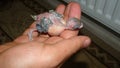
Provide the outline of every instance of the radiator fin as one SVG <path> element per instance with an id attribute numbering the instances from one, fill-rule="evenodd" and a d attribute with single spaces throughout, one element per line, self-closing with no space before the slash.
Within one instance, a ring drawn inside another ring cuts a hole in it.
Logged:
<path id="1" fill-rule="evenodd" d="M 95 19 L 99 21 L 103 24 L 115 31 L 120 34 L 120 0 L 63 0 L 67 2 L 75 1 L 80 3 L 82 8 L 82 11 Z"/>

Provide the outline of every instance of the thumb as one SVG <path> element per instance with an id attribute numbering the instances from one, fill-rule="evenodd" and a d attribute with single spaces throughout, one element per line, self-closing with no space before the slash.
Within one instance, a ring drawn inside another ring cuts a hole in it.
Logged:
<path id="1" fill-rule="evenodd" d="M 88 46 L 90 43 L 91 42 L 89 37 L 85 36 L 76 36 L 68 39 L 62 40 L 64 41 L 58 42 L 59 43 L 55 44 L 54 49 L 55 51 L 53 53 L 55 57 L 60 57 L 55 59 L 59 60 L 59 62 L 61 62 L 68 58 L 69 57 L 80 49 Z"/>

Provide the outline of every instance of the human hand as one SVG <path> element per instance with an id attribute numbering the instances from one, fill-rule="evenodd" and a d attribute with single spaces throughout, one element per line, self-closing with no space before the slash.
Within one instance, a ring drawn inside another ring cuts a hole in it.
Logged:
<path id="1" fill-rule="evenodd" d="M 15 45 L 12 47 L 3 52 L 0 56 L 0 67 L 3 68 L 57 68 L 67 59 L 73 54 L 80 49 L 86 47 L 90 44 L 90 39 L 88 37 L 84 36 L 77 36 L 78 32 L 78 30 L 74 31 L 68 30 L 64 30 L 66 31 L 62 32 L 60 36 L 54 36 L 50 37 L 49 35 L 40 35 L 39 37 L 37 32 L 33 32 L 33 39 L 35 40 L 29 41 L 27 34 L 31 29 L 35 28 L 35 24 L 33 23 L 23 34 L 23 35 L 14 40 Z M 76 17 L 76 18 L 80 19 L 80 17 L 81 13 L 79 4 L 71 2 L 66 8 L 66 10 L 64 5 L 59 5 L 56 11 L 62 14 L 64 14 L 65 18 L 64 19 L 66 20 L 72 17 Z"/>

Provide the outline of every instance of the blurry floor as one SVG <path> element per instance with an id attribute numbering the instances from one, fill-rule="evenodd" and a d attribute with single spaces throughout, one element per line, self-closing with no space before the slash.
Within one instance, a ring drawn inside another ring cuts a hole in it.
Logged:
<path id="1" fill-rule="evenodd" d="M 83 49 L 83 50 L 80 51 L 74 55 L 64 64 L 62 68 L 108 68 L 105 66 L 97 60 L 95 60 L 97 59 L 92 56 L 87 52 Z"/>
<path id="2" fill-rule="evenodd" d="M 14 39 L 15 38 L 21 34 L 33 21 L 31 17 L 29 16 L 34 13 L 35 12 L 33 12 L 29 9 L 23 5 L 23 4 L 16 0 L 15 2 L 8 2 L 11 4 L 5 6 L 7 7 L 4 8 L 7 8 L 0 11 L 0 26 L 5 32 L 9 34 L 10 37 Z"/>
<path id="3" fill-rule="evenodd" d="M 26 1 L 22 0 L 22 2 L 18 0 L 13 1 L 13 0 L 10 1 L 12 2 L 7 2 L 10 3 L 0 10 L 0 42 L 1 44 L 12 40 L 16 38 L 17 37 L 22 34 L 22 33 L 33 21 L 33 19 L 29 16 L 32 14 L 36 14 L 36 11 L 33 10 L 29 8 L 31 6 L 28 6 L 24 4 L 25 2 Z M 94 57 L 87 52 L 84 49 L 80 51 L 69 59 L 62 67 L 63 68 L 108 68 L 105 65 L 100 62 Z M 33 8 L 37 10 L 37 14 L 38 12 L 41 13 L 43 12 L 46 11 L 45 9 L 39 6 L 39 8 L 34 6 L 35 7 L 31 7 Z M 32 5 L 34 4 L 30 3 L 28 4 Z"/>

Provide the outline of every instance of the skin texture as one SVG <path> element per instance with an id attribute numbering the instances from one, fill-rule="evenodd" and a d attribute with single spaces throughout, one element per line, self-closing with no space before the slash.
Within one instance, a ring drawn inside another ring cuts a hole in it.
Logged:
<path id="1" fill-rule="evenodd" d="M 37 32 L 33 32 L 33 36 L 34 40 L 30 41 L 29 40 L 27 34 L 31 29 L 34 29 L 36 24 L 34 22 L 20 37 L 16 38 L 13 42 L 7 43 L 1 46 L 0 49 L 0 68 L 59 68 L 71 55 L 75 53 L 82 48 L 83 48 L 87 47 L 90 43 L 90 38 L 86 36 L 77 36 L 78 32 L 79 31 L 75 30 L 77 31 L 65 30 L 58 36 L 54 36 L 50 37 L 49 35 L 45 34 L 38 36 L 38 34 Z M 76 18 L 80 19 L 81 12 L 79 4 L 72 2 L 67 6 L 61 5 L 59 5 L 56 10 L 56 11 L 60 13 L 65 15 L 64 19 L 66 20 L 72 17 L 76 17 Z"/>
<path id="2" fill-rule="evenodd" d="M 38 32 L 43 33 L 47 33 L 52 36 L 59 35 L 65 30 L 77 30 L 78 28 L 78 30 L 82 28 L 83 26 L 83 25 L 80 21 L 80 20 L 74 17 L 69 19 L 65 21 L 63 18 L 64 18 L 64 15 L 57 12 L 53 10 L 49 10 L 49 12 L 46 12 L 42 14 L 32 16 L 33 20 L 34 19 L 36 23 L 36 30 L 35 29 L 31 30 L 29 33 L 29 37 L 32 38 L 32 32 L 31 31 L 35 30 L 36 32 L 37 29 Z"/>
<path id="3" fill-rule="evenodd" d="M 66 26 L 66 25 L 61 22 L 64 21 L 61 14 L 58 13 L 52 10 L 48 11 L 50 12 L 45 12 L 45 13 L 34 16 L 33 18 L 37 18 L 35 20 L 36 24 L 36 28 L 38 32 L 43 33 L 47 33 L 52 36 L 55 35 L 60 35 L 61 32 L 65 30 Z"/>

